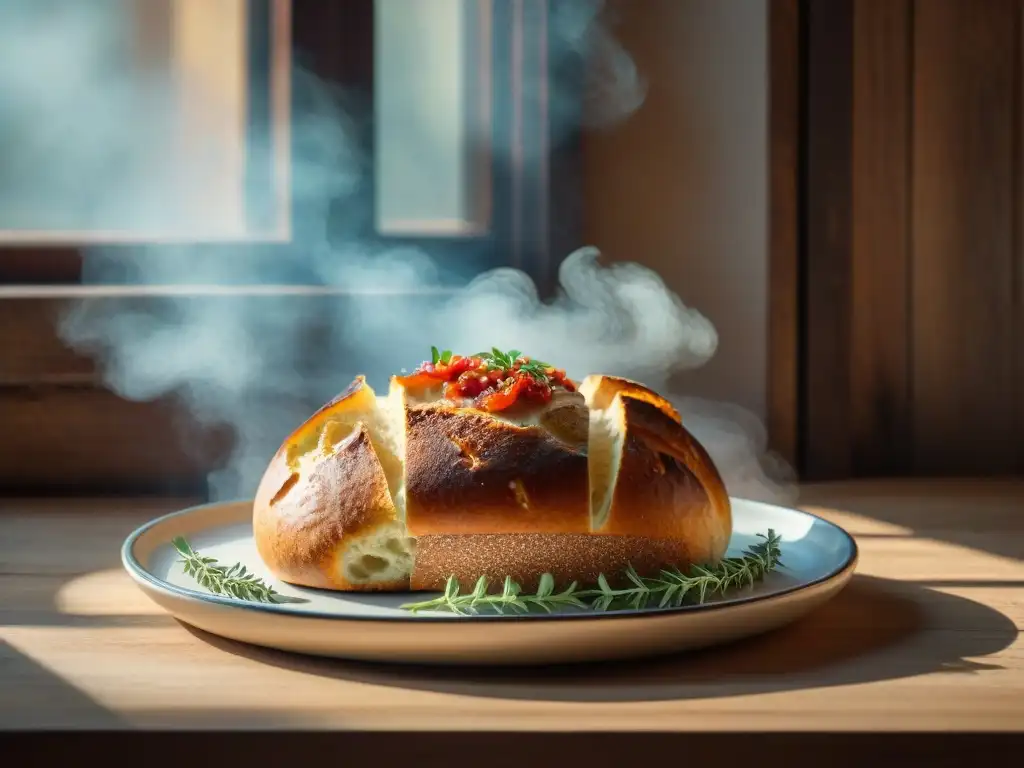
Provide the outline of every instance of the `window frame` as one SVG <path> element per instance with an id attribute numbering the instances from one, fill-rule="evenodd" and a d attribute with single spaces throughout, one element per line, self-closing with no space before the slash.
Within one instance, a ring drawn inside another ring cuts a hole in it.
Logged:
<path id="1" fill-rule="evenodd" d="M 63 347 L 55 328 L 56 311 L 69 296 L 99 301 L 119 300 L 119 287 L 86 287 L 81 282 L 82 255 L 76 244 L 0 245 L 0 348 L 19 350 L 0 361 L 0 410 L 16 408 L 27 399 L 42 401 L 33 411 L 46 421 L 27 452 L 19 435 L 8 434 L 0 442 L 0 495 L 35 495 L 137 493 L 206 495 L 205 478 L 225 437 L 214 428 L 200 434 L 213 447 L 203 462 L 184 462 L 178 441 L 163 439 L 164 453 L 149 451 L 145 462 L 132 455 L 139 433 L 160 433 L 186 412 L 176 408 L 173 397 L 150 403 L 129 403 L 104 388 L 90 360 Z M 791 465 L 799 466 L 805 416 L 802 390 L 805 361 L 802 342 L 805 194 L 804 169 L 806 0 L 769 0 L 769 248 L 770 286 L 768 342 L 769 442 Z M 523 115 L 523 137 L 542 158 L 541 172 L 521 175 L 518 194 L 532 205 L 518 211 L 524 270 L 532 275 L 543 295 L 551 293 L 556 265 L 550 256 L 567 254 L 581 243 L 581 214 L 575 187 L 582 170 L 582 136 L 575 130 L 557 147 L 550 146 L 542 114 Z M 339 44 L 339 17 L 372 9 L 372 0 L 348 0 L 344 3 L 298 3 L 293 6 L 306 12 L 318 6 L 326 21 L 300 13 L 289 18 L 295 41 L 318 71 L 350 84 L 372 77 L 372 47 Z M 552 0 L 509 0 L 502 4 L 542 29 Z M 535 83 L 544 83 L 544 50 L 539 34 L 522 34 L 518 45 L 531 44 L 534 56 L 523 55 Z M 60 426 L 69 419 L 79 419 L 78 454 L 53 458 L 47 449 L 55 442 L 68 441 Z M 281 245 L 239 243 L 237 256 L 273 257 Z M 90 462 L 77 460 L 98 449 L 109 454 L 104 473 L 89 475 Z M 120 288 L 135 301 L 159 294 L 158 287 Z M 306 301 L 329 292 L 309 286 L 308 295 L 296 294 L 296 300 Z M 267 5 L 287 0 L 253 0 Z M 340 25 L 342 31 L 359 25 Z"/>
<path id="2" fill-rule="evenodd" d="M 37 428 L 19 427 L 29 440 L 10 439 L 0 451 L 0 494 L 36 495 L 138 493 L 206 495 L 206 474 L 222 464 L 229 446 L 222 429 L 196 424 L 173 395 L 142 403 L 127 401 L 105 387 L 91 359 L 64 346 L 57 331 L 57 316 L 66 301 L 135 302 L 159 301 L 160 293 L 173 286 L 96 286 L 83 283 L 83 252 L 94 243 L 0 243 L 0 314 L 5 318 L 0 337 L 22 351 L 0 365 L 0 411 L 7 410 L 9 419 L 31 412 Z M 580 217 L 574 204 L 581 159 L 579 131 L 572 131 L 553 147 L 544 103 L 525 105 L 525 92 L 546 93 L 548 0 L 511 0 L 494 3 L 492 50 L 499 59 L 491 72 L 507 72 L 510 82 L 492 82 L 494 129 L 512 133 L 517 149 L 506 173 L 491 172 L 492 211 L 490 230 L 483 237 L 376 236 L 375 244 L 442 246 L 449 258 L 475 270 L 504 265 L 521 269 L 533 278 L 542 296 L 550 295 L 557 281 L 554 254 L 566 254 L 580 245 Z M 286 22 L 293 55 L 315 74 L 372 101 L 373 63 L 373 0 L 348 0 L 344 3 L 302 3 L 295 0 L 251 0 L 251 39 L 267 41 Z M 271 109 L 272 67 L 280 64 L 267 45 L 250 46 L 252 110 Z M 276 258 L 287 246 L 268 237 L 266 242 L 197 244 L 191 250 L 197 259 L 215 251 L 218 258 Z M 164 435 L 181 424 L 190 442 L 212 446 L 198 459 L 169 435 L 140 455 L 137 446 L 141 434 Z M 299 286 L 294 300 L 344 299 L 345 290 L 320 286 Z M 273 169 L 248 167 L 247 191 L 263 189 Z M 246 200 L 250 219 L 266 218 L 266 199 L 252 193 Z M 103 250 L 113 258 L 135 258 L 132 244 L 107 243 Z M 147 248 L 147 255 L 159 259 L 164 246 L 136 240 Z M 229 300 L 214 287 L 201 300 Z M 55 440 L 62 446 L 56 461 L 46 459 Z M 372 131 L 360 137 L 372 158 Z M 373 201 L 372 183 L 364 192 Z"/>
<path id="3" fill-rule="evenodd" d="M 241 18 L 245 28 L 244 94 L 245 122 L 238 148 L 243 154 L 262 131 L 268 131 L 272 142 L 281 146 L 272 156 L 255 157 L 247 152 L 241 177 L 245 232 L 204 235 L 153 230 L 90 230 L 20 231 L 0 228 L 0 283 L 80 283 L 80 250 L 92 247 L 129 250 L 134 247 L 197 242 L 236 242 L 240 244 L 284 242 L 289 223 L 286 204 L 275 210 L 265 191 L 271 189 L 278 197 L 286 193 L 290 110 L 291 11 L 294 0 L 233 0 L 241 6 L 219 6 Z M 178 17 L 170 4 L 176 0 L 142 6 L 134 27 L 140 43 L 149 47 L 137 51 L 138 65 L 148 70 L 162 55 L 173 79 L 192 65 L 198 50 L 202 56 L 211 43 L 206 39 L 197 39 L 197 30 L 205 30 L 214 19 L 193 14 L 196 7 L 215 14 L 218 5 L 198 6 L 191 0 Z M 171 48 L 187 51 L 178 58 L 168 55 Z M 176 94 L 187 104 L 193 94 Z M 190 86 L 196 79 L 187 76 L 181 80 Z M 279 212 L 285 214 L 284 221 L 276 221 Z"/>
<path id="4" fill-rule="evenodd" d="M 458 264 L 461 271 L 477 272 L 504 265 L 524 270 L 537 284 L 542 295 L 551 293 L 556 281 L 554 254 L 564 254 L 581 245 L 580 218 L 569 201 L 579 179 L 581 131 L 573 130 L 555 147 L 547 123 L 547 23 L 550 0 L 478 0 L 469 7 L 489 6 L 492 19 L 490 82 L 492 143 L 515 145 L 507 168 L 496 168 L 494 154 L 487 157 L 491 214 L 489 229 L 477 235 L 437 236 L 428 232 L 381 236 L 373 231 L 375 179 L 372 173 L 363 179 L 362 202 L 365 209 L 359 242 L 381 247 L 420 246 L 439 261 Z M 290 68 L 290 55 L 316 75 L 344 89 L 372 109 L 374 66 L 374 0 L 348 0 L 343 4 L 300 3 L 295 0 L 249 0 L 249 52 L 249 134 L 256 125 L 271 124 L 291 141 L 292 135 L 288 128 L 294 89 L 292 78 L 279 76 L 281 68 Z M 53 237 L 41 242 L 6 242 L 0 233 L 0 285 L 82 285 L 83 250 L 100 245 L 111 258 L 136 259 L 134 248 L 141 245 L 159 259 L 163 246 L 143 238 L 113 236 L 82 242 Z M 206 249 L 231 258 L 272 258 L 277 250 L 284 251 L 289 236 L 281 238 L 259 224 L 273 218 L 271 203 L 261 191 L 278 188 L 279 169 L 260 165 L 249 155 L 246 165 L 246 217 L 254 232 L 251 238 L 196 243 L 192 248 L 201 259 Z M 366 157 L 374 157 L 374 134 L 364 126 L 357 139 Z M 288 44 L 274 46 L 271 40 L 284 27 L 288 32 Z M 283 96 L 274 89 L 286 91 L 287 107 L 283 110 L 273 102 Z M 286 187 L 288 221 L 292 217 L 291 189 Z M 524 92 L 538 92 L 538 99 L 524 99 Z M 284 112 L 271 121 L 271 110 Z"/>

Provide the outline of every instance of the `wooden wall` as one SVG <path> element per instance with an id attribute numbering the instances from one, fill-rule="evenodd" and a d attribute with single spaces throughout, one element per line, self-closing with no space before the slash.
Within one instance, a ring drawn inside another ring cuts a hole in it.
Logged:
<path id="1" fill-rule="evenodd" d="M 1022 154 L 1024 60 L 1022 0 L 816 0 L 805 4 L 806 66 L 803 214 L 802 467 L 805 480 L 855 476 L 1016 474 L 1024 471 L 1024 246 L 1021 235 L 1024 177 Z"/>

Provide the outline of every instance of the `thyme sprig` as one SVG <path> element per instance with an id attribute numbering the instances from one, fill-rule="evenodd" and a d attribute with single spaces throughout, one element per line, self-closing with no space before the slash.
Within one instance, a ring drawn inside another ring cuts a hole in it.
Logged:
<path id="1" fill-rule="evenodd" d="M 448 578 L 443 595 L 430 600 L 405 604 L 403 608 L 414 613 L 425 610 L 446 611 L 464 615 L 479 613 L 484 607 L 496 613 L 528 613 L 533 607 L 549 612 L 567 606 L 601 612 L 620 607 L 641 610 L 656 603 L 659 608 L 682 606 L 684 602 L 704 603 L 709 598 L 743 586 L 751 586 L 781 565 L 780 537 L 770 528 L 767 534 L 758 534 L 762 541 L 750 546 L 741 556 L 723 559 L 713 566 L 693 566 L 684 572 L 676 568 L 662 570 L 658 577 L 641 577 L 631 565 L 624 573 L 631 585 L 613 590 L 604 574 L 599 574 L 597 588 L 583 588 L 575 581 L 562 591 L 556 593 L 553 575 L 546 573 L 540 578 L 536 594 L 523 594 L 520 585 L 507 576 L 499 593 L 488 592 L 488 580 L 481 575 L 471 592 L 461 594 L 458 580 L 453 576 Z"/>
<path id="2" fill-rule="evenodd" d="M 203 556 L 194 550 L 184 537 L 176 537 L 171 543 L 182 557 L 180 561 L 186 574 L 192 577 L 200 584 L 214 593 L 249 601 L 274 603 L 285 601 L 272 587 L 250 572 L 240 562 L 228 567 L 220 564 L 215 558 Z"/>

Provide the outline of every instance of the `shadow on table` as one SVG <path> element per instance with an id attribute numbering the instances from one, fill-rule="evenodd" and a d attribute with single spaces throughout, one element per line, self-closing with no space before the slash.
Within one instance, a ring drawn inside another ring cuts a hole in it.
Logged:
<path id="1" fill-rule="evenodd" d="M 43 666 L 8 643 L 0 641 L 0 685 L 6 693 L 17 691 L 17 695 L 0 696 L 0 730 L 6 731 L 24 728 L 87 728 L 110 729 L 123 727 L 124 723 L 118 716 L 56 672 Z"/>
<path id="2" fill-rule="evenodd" d="M 576 702 L 607 702 L 707 698 L 825 687 L 908 677 L 929 673 L 970 674 L 1001 670 L 999 665 L 970 660 L 996 653 L 1010 645 L 1018 635 L 1014 623 L 1000 612 L 972 601 L 908 583 L 857 575 L 837 597 L 797 623 L 758 637 L 689 654 L 624 662 L 524 668 L 450 667 L 353 662 L 296 655 L 227 640 L 190 627 L 185 629 L 221 650 L 268 664 L 311 674 L 357 682 L 479 697 Z"/>

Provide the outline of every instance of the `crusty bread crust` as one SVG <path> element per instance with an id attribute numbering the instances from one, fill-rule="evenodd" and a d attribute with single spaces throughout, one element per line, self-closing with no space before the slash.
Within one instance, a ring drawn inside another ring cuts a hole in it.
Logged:
<path id="1" fill-rule="evenodd" d="M 345 556 L 350 546 L 374 531 L 395 526 L 398 517 L 381 464 L 364 423 L 350 423 L 366 407 L 365 382 L 360 380 L 316 413 L 301 429 L 294 432 L 273 458 L 260 483 L 254 502 L 253 521 L 254 540 L 261 559 L 280 579 L 297 585 L 340 590 L 407 590 L 408 576 L 383 581 L 370 579 L 357 585 L 348 576 L 352 563 L 346 567 Z M 323 436 L 323 428 L 331 421 L 339 425 L 339 443 L 326 446 L 321 438 L 306 455 L 306 461 L 297 464 L 294 447 Z M 352 432 L 342 436 L 347 423 Z"/>
<path id="2" fill-rule="evenodd" d="M 676 422 L 681 424 L 681 418 L 676 408 L 668 401 L 660 395 L 642 384 L 625 378 L 603 375 L 589 375 L 581 384 L 579 390 L 591 408 L 604 410 L 609 407 L 617 394 L 622 393 L 640 401 L 648 402 Z"/>
<path id="3" fill-rule="evenodd" d="M 416 560 L 410 586 L 415 591 L 442 591 L 450 575 L 455 575 L 463 589 L 471 589 L 480 576 L 486 576 L 494 592 L 508 575 L 526 591 L 536 591 L 541 574 L 548 573 L 552 575 L 558 588 L 566 588 L 573 580 L 582 585 L 594 585 L 602 572 L 613 587 L 625 586 L 628 580 L 623 573 L 631 564 L 640 576 L 654 577 L 662 570 L 677 566 L 683 567 L 694 561 L 689 542 L 681 539 L 659 539 L 574 533 L 570 534 L 507 534 L 429 535 L 418 539 Z"/>
<path id="4" fill-rule="evenodd" d="M 477 411 L 431 404 L 407 408 L 406 499 L 406 521 L 410 535 L 418 537 L 431 534 L 576 533 L 589 531 L 588 470 L 585 446 L 565 444 L 542 426 L 518 426 Z"/>
<path id="5" fill-rule="evenodd" d="M 452 574 L 465 585 L 485 575 L 495 588 L 509 575 L 527 589 L 534 589 L 541 574 L 550 572 L 559 584 L 592 583 L 600 572 L 614 582 L 630 564 L 642 575 L 655 575 L 660 569 L 715 562 L 724 556 L 732 530 L 731 509 L 724 484 L 706 451 L 682 425 L 678 412 L 654 391 L 624 379 L 594 376 L 586 378 L 579 395 L 550 405 L 522 423 L 445 402 L 404 403 L 400 385 L 393 384 L 386 409 L 361 377 L 290 435 L 270 463 L 257 491 L 253 515 L 254 537 L 261 558 L 276 576 L 295 585 L 350 591 L 438 590 Z M 598 440 L 615 471 L 591 473 Z M 600 521 L 594 517 L 592 497 L 610 501 Z M 591 431 L 592 416 L 609 426 L 609 436 Z M 389 442 L 381 436 L 387 430 L 401 439 Z"/>
<path id="6" fill-rule="evenodd" d="M 620 409 L 625 431 L 625 441 L 607 520 L 598 532 L 612 535 L 659 539 L 677 539 L 689 543 L 689 555 L 699 563 L 716 563 L 725 553 L 732 530 L 731 508 L 724 485 L 703 449 L 682 425 L 667 418 L 661 409 L 649 402 L 620 391 L 610 407 Z"/>

